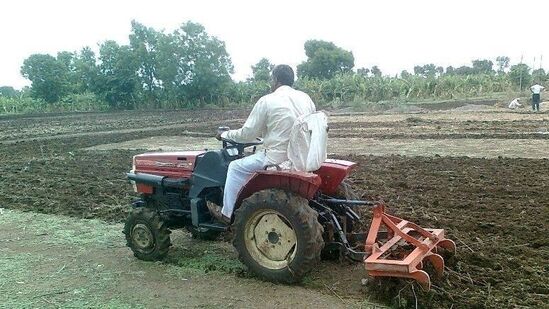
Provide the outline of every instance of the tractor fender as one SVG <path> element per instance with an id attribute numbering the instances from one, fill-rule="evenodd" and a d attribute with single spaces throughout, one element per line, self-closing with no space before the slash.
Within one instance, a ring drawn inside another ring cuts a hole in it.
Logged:
<path id="1" fill-rule="evenodd" d="M 339 186 L 344 179 L 348 176 L 351 171 L 356 165 L 356 163 L 348 161 L 342 160 L 328 159 L 321 165 L 320 169 L 314 172 L 315 174 L 319 175 L 322 181 L 320 189 L 323 194 L 331 195 L 336 194 Z"/>
<path id="2" fill-rule="evenodd" d="M 275 188 L 293 192 L 308 200 L 312 199 L 322 183 L 320 176 L 313 173 L 290 171 L 280 171 L 262 170 L 254 173 L 240 191 L 235 205 L 235 209 L 239 207 L 243 200 L 255 193 L 262 190 Z"/>

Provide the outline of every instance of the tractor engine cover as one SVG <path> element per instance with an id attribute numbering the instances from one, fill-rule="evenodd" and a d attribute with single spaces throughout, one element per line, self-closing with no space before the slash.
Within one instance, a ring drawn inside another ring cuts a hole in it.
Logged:
<path id="1" fill-rule="evenodd" d="M 140 154 L 133 157 L 133 173 L 144 173 L 161 176 L 164 176 L 172 178 L 190 178 L 195 166 L 197 157 L 206 151 L 184 151 L 182 152 L 159 152 Z"/>

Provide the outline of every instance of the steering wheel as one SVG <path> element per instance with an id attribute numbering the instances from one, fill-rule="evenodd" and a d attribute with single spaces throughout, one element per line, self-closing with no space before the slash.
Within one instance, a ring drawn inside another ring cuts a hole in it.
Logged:
<path id="1" fill-rule="evenodd" d="M 245 148 L 255 146 L 263 144 L 263 139 L 259 138 L 256 138 L 256 141 L 252 142 L 241 143 L 230 139 L 222 138 L 221 140 L 223 143 L 223 148 L 235 148 L 237 149 L 239 154 L 243 154 Z"/>

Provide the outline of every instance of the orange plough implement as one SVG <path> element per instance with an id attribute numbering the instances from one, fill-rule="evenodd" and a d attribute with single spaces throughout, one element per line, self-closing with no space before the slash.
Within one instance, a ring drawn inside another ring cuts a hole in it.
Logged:
<path id="1" fill-rule="evenodd" d="M 431 281 L 428 273 L 423 270 L 424 261 L 430 261 L 438 276 L 442 276 L 444 268 L 444 259 L 437 252 L 442 248 L 454 254 L 456 247 L 453 241 L 445 238 L 444 229 L 438 229 L 422 228 L 416 224 L 400 218 L 385 213 L 385 206 L 382 202 L 373 206 L 373 219 L 366 239 L 365 248 L 366 256 L 364 260 L 366 269 L 369 275 L 373 277 L 383 276 L 409 278 L 413 279 L 420 283 L 426 290 L 430 289 Z"/>

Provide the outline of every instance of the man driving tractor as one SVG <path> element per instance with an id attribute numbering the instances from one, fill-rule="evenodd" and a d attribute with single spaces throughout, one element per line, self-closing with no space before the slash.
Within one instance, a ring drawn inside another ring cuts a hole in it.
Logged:
<path id="1" fill-rule="evenodd" d="M 386 213 L 383 201 L 356 200 L 342 196 L 340 192 L 356 163 L 344 160 L 327 159 L 327 115 L 318 111 L 308 94 L 293 89 L 294 73 L 288 65 L 278 65 L 273 69 L 271 93 L 258 100 L 242 128 L 235 130 L 219 130 L 217 138 L 224 142 L 220 150 L 157 152 L 134 155 L 132 169 L 127 175 L 140 197 L 132 202 L 132 207 L 124 226 L 124 232 L 128 246 L 139 259 L 150 261 L 162 259 L 169 253 L 171 229 L 185 228 L 196 238 L 214 240 L 231 225 L 234 246 L 240 261 L 254 273 L 269 281 L 292 283 L 300 281 L 320 261 L 322 253 L 364 263 L 370 277 L 398 277 L 414 279 L 426 289 L 430 289 L 430 276 L 423 268 L 424 262 L 429 262 L 439 276 L 444 271 L 444 259 L 438 252 L 455 252 L 455 243 L 445 237 L 444 229 L 425 229 L 412 222 Z M 361 219 L 356 207 L 370 207 L 373 213 L 368 233 L 352 231 L 361 226 Z M 263 144 L 264 149 L 246 157 L 245 148 Z M 263 170 L 272 165 L 280 165 L 288 161 L 290 170 Z"/>
<path id="2" fill-rule="evenodd" d="M 239 191 L 253 173 L 270 165 L 277 165 L 289 159 L 287 152 L 292 127 L 298 118 L 315 112 L 316 108 L 310 97 L 305 93 L 292 88 L 294 81 L 294 72 L 290 66 L 282 64 L 275 67 L 272 72 L 271 87 L 271 93 L 260 98 L 254 106 L 243 127 L 239 129 L 220 132 L 216 135 L 217 140 L 228 139 L 238 142 L 253 142 L 259 137 L 263 138 L 264 150 L 243 158 L 231 162 L 228 168 L 227 176 L 223 194 L 223 208 L 211 202 L 206 203 L 208 208 L 213 217 L 225 223 L 230 223 L 231 218 Z"/>

